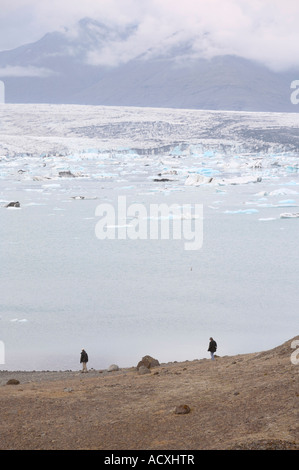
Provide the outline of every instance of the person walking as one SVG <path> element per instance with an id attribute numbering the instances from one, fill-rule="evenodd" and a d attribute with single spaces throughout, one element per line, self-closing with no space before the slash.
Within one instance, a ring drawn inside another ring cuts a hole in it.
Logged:
<path id="1" fill-rule="evenodd" d="M 210 351 L 211 359 L 214 360 L 215 360 L 215 357 L 214 356 L 217 349 L 217 344 L 215 340 L 211 337 L 210 340 L 210 341 L 208 349 L 209 353 Z"/>
<path id="2" fill-rule="evenodd" d="M 82 372 L 87 372 L 88 353 L 87 355 L 87 353 L 83 348 L 81 352 L 80 363 L 82 363 Z"/>

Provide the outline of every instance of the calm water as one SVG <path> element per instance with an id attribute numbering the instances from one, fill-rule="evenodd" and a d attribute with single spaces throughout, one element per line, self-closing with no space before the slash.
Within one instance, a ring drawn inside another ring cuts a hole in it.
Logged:
<path id="1" fill-rule="evenodd" d="M 287 211 L 276 208 L 259 208 L 259 212 L 230 214 L 224 211 L 256 206 L 243 204 L 253 200 L 254 193 L 263 189 L 255 185 L 237 186 L 224 193 L 209 189 L 190 188 L 174 192 L 152 192 L 146 188 L 113 188 L 107 183 L 79 183 L 87 195 L 96 196 L 96 200 L 72 200 L 77 190 L 68 182 L 46 187 L 40 184 L 9 183 L 1 182 L 1 199 L 22 200 L 22 209 L 0 209 L 1 261 L 0 339 L 5 345 L 5 369 L 46 369 L 53 370 L 78 368 L 81 348 L 85 347 L 90 357 L 90 367 L 105 368 L 114 363 L 123 366 L 136 365 L 143 355 L 150 354 L 162 362 L 208 357 L 207 348 L 210 335 L 217 340 L 220 355 L 258 351 L 274 347 L 298 334 L 298 279 L 299 267 L 298 244 L 298 219 L 279 219 L 279 213 Z M 95 210 L 99 203 L 108 202 L 115 206 L 119 195 L 127 195 L 128 201 L 149 204 L 153 202 L 180 203 L 202 203 L 204 208 L 203 247 L 196 251 L 185 251 L 183 240 L 98 240 L 95 234 L 96 223 Z M 272 217 L 276 219 L 263 221 L 258 219 Z"/>

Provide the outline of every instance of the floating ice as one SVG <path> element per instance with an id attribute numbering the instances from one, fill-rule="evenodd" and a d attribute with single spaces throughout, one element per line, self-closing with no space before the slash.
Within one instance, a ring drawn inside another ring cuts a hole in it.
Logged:
<path id="1" fill-rule="evenodd" d="M 299 218 L 299 212 L 297 213 L 284 213 L 280 214 L 280 218 Z"/>
<path id="2" fill-rule="evenodd" d="M 202 169 L 197 169 L 196 172 L 197 173 L 201 175 L 208 176 L 212 176 L 216 174 L 218 174 L 221 172 L 218 170 L 216 170 L 212 168 L 200 168 Z"/>
<path id="3" fill-rule="evenodd" d="M 61 186 L 60 184 L 56 183 L 51 183 L 47 184 L 43 184 L 42 187 L 45 188 L 60 188 Z"/>
<path id="4" fill-rule="evenodd" d="M 228 210 L 224 211 L 224 213 L 229 214 L 252 214 L 260 212 L 256 209 L 243 209 L 245 210 L 240 209 L 238 210 Z"/>
<path id="5" fill-rule="evenodd" d="M 270 217 L 266 218 L 260 218 L 257 220 L 262 221 L 270 221 L 275 220 L 277 219 L 273 217 Z"/>
<path id="6" fill-rule="evenodd" d="M 15 318 L 14 318 L 10 320 L 10 322 L 15 323 L 24 323 L 28 321 L 26 318 L 21 319 Z"/>
<path id="7" fill-rule="evenodd" d="M 291 199 L 287 199 L 289 200 L 283 200 L 279 201 L 280 206 L 281 204 L 286 205 L 292 205 L 296 203 L 295 200 Z"/>
<path id="8" fill-rule="evenodd" d="M 28 207 L 33 206 L 45 206 L 46 204 L 35 202 L 32 202 L 24 204 L 24 206 Z"/>
<path id="9" fill-rule="evenodd" d="M 262 191 L 257 193 L 256 192 L 255 196 L 262 197 L 268 196 L 268 192 L 266 191 Z"/>
<path id="10" fill-rule="evenodd" d="M 9 206 L 7 207 L 6 205 L 7 210 L 12 211 L 17 210 L 15 211 L 21 210 L 21 207 L 13 206 Z"/>
<path id="11" fill-rule="evenodd" d="M 287 166 L 286 169 L 288 172 L 293 173 L 293 172 L 298 173 L 299 169 L 299 166 L 297 165 L 293 166 Z"/>
<path id="12" fill-rule="evenodd" d="M 269 196 L 286 195 L 291 195 L 298 194 L 297 191 L 292 190 L 288 188 L 279 188 L 269 193 Z"/>
<path id="13" fill-rule="evenodd" d="M 190 174 L 185 182 L 185 185 L 190 186 L 199 186 L 199 185 L 211 183 L 213 179 L 212 177 L 209 177 L 198 174 L 192 174 L 191 176 Z"/>
<path id="14" fill-rule="evenodd" d="M 261 177 L 251 176 L 239 176 L 241 177 L 237 177 L 219 180 L 215 181 L 220 185 L 237 185 L 244 184 L 261 182 L 262 180 L 262 178 Z"/>

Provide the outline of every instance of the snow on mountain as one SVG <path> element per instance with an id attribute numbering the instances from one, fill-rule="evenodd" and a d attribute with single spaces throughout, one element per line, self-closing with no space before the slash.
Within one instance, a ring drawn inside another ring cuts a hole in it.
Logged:
<path id="1" fill-rule="evenodd" d="M 33 103 L 80 104 L 122 106 L 162 107 L 221 110 L 297 112 L 296 106 L 291 103 L 291 82 L 298 77 L 298 71 L 274 72 L 263 65 L 237 56 L 220 56 L 209 59 L 201 57 L 194 53 L 192 42 L 184 40 L 184 36 L 178 33 L 177 37 L 168 38 L 149 49 L 143 50 L 143 43 L 136 50 L 136 32 L 138 25 L 122 30 L 115 30 L 94 20 L 86 18 L 79 22 L 75 29 L 48 33 L 37 42 L 19 47 L 13 50 L 0 52 L 0 79 L 5 83 L 7 103 Z"/>

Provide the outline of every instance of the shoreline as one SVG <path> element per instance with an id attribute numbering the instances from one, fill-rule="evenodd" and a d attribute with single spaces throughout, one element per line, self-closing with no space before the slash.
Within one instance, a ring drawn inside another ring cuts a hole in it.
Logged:
<path id="1" fill-rule="evenodd" d="M 0 433 L 1 437 L 0 450 L 149 450 L 299 450 L 298 426 L 296 412 L 298 408 L 299 386 L 298 376 L 299 362 L 291 362 L 291 354 L 297 351 L 291 346 L 296 342 L 298 352 L 299 335 L 292 339 L 270 350 L 253 353 L 219 357 L 214 361 L 205 358 L 190 361 L 164 363 L 151 368 L 144 374 L 140 374 L 136 367 L 122 368 L 118 370 L 91 370 L 87 373 L 76 371 L 0 371 L 0 388 L 1 410 Z M 17 379 L 19 383 L 11 386 L 6 383 L 10 379 Z"/>
<path id="2" fill-rule="evenodd" d="M 109 371 L 109 367 L 105 369 L 98 369 L 90 368 L 87 373 L 83 373 L 81 369 L 73 370 L 56 370 L 58 371 L 50 370 L 17 370 L 13 371 L 5 370 L 0 370 L 0 386 L 5 385 L 7 380 L 15 378 L 16 379 L 23 383 L 48 381 L 55 380 L 65 380 L 78 377 L 94 377 L 117 376 L 125 375 L 132 372 L 137 372 L 137 366 L 131 366 L 129 367 L 119 367 L 118 370 Z M 211 361 L 204 357 L 203 359 L 198 359 L 182 361 L 176 361 L 165 363 L 160 363 L 159 368 L 169 367 L 200 362 L 203 361 Z M 220 360 L 220 357 L 216 355 L 216 360 Z M 236 357 L 234 356 L 222 356 L 225 357 Z"/>
<path id="3" fill-rule="evenodd" d="M 75 377 L 82 374 L 82 367 L 80 363 L 77 369 L 54 370 L 42 369 L 23 370 L 21 369 L 10 370 L 0 369 L 0 388 L 7 377 L 7 381 L 14 376 L 24 379 L 27 378 L 29 382 L 33 382 L 35 378 L 39 382 L 43 380 L 60 380 Z M 215 362 L 219 363 L 219 361 L 226 359 L 236 360 L 239 358 L 257 357 L 278 349 L 288 344 L 290 345 L 289 351 L 290 357 L 293 351 L 291 347 L 292 342 L 297 340 L 298 344 L 297 348 L 299 348 L 299 335 L 277 346 L 270 349 L 253 352 L 245 352 L 236 354 L 220 356 L 216 353 L 215 356 Z M 137 366 L 132 366 L 134 365 L 123 367 L 117 366 L 117 370 L 108 371 L 110 366 L 104 369 L 96 369 L 87 365 L 88 371 L 88 376 L 97 376 L 100 374 L 101 376 L 110 375 L 119 375 L 134 371 L 137 371 Z M 211 358 L 204 357 L 202 358 L 188 359 L 181 361 L 176 360 L 167 362 L 160 363 L 158 367 L 167 367 L 205 362 L 210 362 Z"/>

